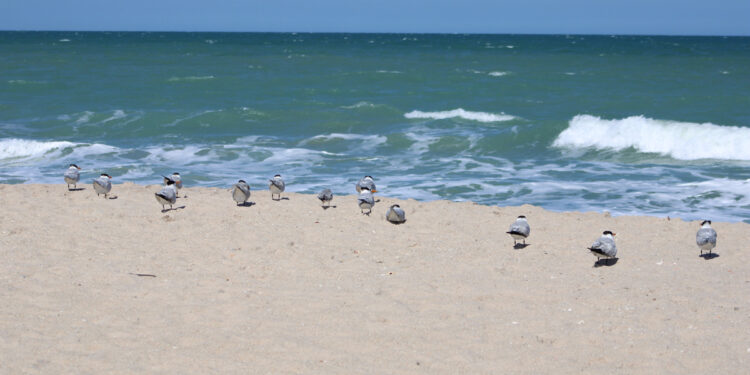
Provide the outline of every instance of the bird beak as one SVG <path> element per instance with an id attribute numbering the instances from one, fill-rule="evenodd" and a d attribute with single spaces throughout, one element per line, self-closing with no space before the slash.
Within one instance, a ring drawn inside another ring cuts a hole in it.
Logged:
<path id="1" fill-rule="evenodd" d="M 374 193 L 378 191 L 377 190 L 374 189 L 370 192 Z"/>

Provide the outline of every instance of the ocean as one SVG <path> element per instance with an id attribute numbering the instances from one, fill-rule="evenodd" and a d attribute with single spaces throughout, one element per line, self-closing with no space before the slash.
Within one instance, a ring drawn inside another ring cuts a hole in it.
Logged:
<path id="1" fill-rule="evenodd" d="M 267 189 L 268 179 L 278 173 L 284 177 L 288 191 L 315 193 L 328 186 L 336 194 L 354 194 L 354 183 L 364 175 L 373 175 L 381 195 L 429 201 L 443 199 L 501 206 L 531 204 L 557 211 L 590 211 L 725 221 L 750 221 L 750 37 L 709 37 L 542 35 L 218 33 L 0 32 L 0 183 L 63 183 L 62 173 L 71 162 L 81 166 L 83 183 L 104 172 L 113 176 L 113 183 L 159 184 L 163 175 L 179 172 L 187 186 L 227 187 L 242 178 L 254 189 Z"/>

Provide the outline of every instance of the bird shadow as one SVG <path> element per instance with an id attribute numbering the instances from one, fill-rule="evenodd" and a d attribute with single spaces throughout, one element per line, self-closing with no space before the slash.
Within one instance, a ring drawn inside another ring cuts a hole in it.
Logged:
<path id="1" fill-rule="evenodd" d="M 256 204 L 255 202 L 251 202 L 247 201 L 249 202 L 244 202 L 236 205 L 239 207 L 250 207 Z"/>
<path id="2" fill-rule="evenodd" d="M 86 189 L 82 187 L 83 188 L 74 188 L 70 189 L 69 187 L 68 191 L 82 191 Z"/>
<path id="3" fill-rule="evenodd" d="M 531 245 L 532 244 L 521 243 L 517 243 L 515 244 L 514 244 L 513 248 L 517 250 L 526 248 L 526 247 Z"/>
<path id="4" fill-rule="evenodd" d="M 604 266 L 609 267 L 615 265 L 619 260 L 619 258 L 612 258 L 610 259 L 601 259 L 597 260 L 594 264 L 595 269 L 596 268 Z"/>
<path id="5" fill-rule="evenodd" d="M 406 223 L 406 220 L 400 222 L 396 222 L 388 220 L 391 224 L 396 225 L 401 225 Z"/>
<path id="6" fill-rule="evenodd" d="M 172 211 L 181 210 L 179 209 L 184 209 L 187 207 L 183 205 L 184 206 L 175 207 L 168 209 L 162 209 L 161 211 L 162 213 L 166 213 Z"/>
<path id="7" fill-rule="evenodd" d="M 110 196 L 106 198 L 112 200 L 118 199 L 118 196 L 114 195 L 116 196 Z"/>
<path id="8" fill-rule="evenodd" d="M 716 258 L 718 258 L 720 255 L 716 253 L 705 253 L 698 256 L 706 260 L 710 260 Z"/>
<path id="9" fill-rule="evenodd" d="M 332 206 L 328 205 L 330 206 L 320 206 L 325 210 L 326 210 L 330 208 L 334 208 L 338 207 L 334 205 Z"/>
<path id="10" fill-rule="evenodd" d="M 291 199 L 287 197 L 282 197 L 278 199 L 276 199 L 272 198 L 272 200 L 276 201 L 289 200 Z"/>

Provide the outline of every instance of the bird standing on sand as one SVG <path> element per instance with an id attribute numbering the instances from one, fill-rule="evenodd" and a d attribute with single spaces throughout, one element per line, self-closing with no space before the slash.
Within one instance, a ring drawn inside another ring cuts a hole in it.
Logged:
<path id="1" fill-rule="evenodd" d="M 610 231 L 604 231 L 601 237 L 592 244 L 588 249 L 594 255 L 598 258 L 597 261 L 603 258 L 608 260 L 607 261 L 609 265 L 609 259 L 616 259 L 617 250 L 614 238 L 615 234 Z"/>
<path id="2" fill-rule="evenodd" d="M 701 227 L 698 231 L 696 235 L 696 242 L 701 251 L 701 255 L 703 255 L 703 251 L 708 251 L 710 255 L 712 250 L 716 245 L 717 237 L 717 233 L 711 226 L 711 220 L 705 220 L 701 223 Z"/>
<path id="3" fill-rule="evenodd" d="M 70 190 L 70 185 L 73 184 L 75 189 L 78 182 L 80 178 L 79 170 L 82 169 L 75 164 L 70 164 L 68 169 L 64 173 L 64 180 L 68 186 L 68 190 Z"/>
<path id="4" fill-rule="evenodd" d="M 517 241 L 522 240 L 525 246 L 525 239 L 529 236 L 530 232 L 530 227 L 528 223 L 527 219 L 523 214 L 517 217 L 515 222 L 511 224 L 508 232 L 506 233 L 511 235 L 514 240 L 514 246 L 517 245 Z"/>
<path id="5" fill-rule="evenodd" d="M 102 173 L 99 177 L 93 180 L 93 187 L 98 196 L 103 193 L 106 200 L 108 194 L 111 190 L 111 181 L 112 177 L 106 173 Z"/>
<path id="6" fill-rule="evenodd" d="M 249 198 L 251 194 L 250 190 L 250 186 L 243 180 L 239 180 L 238 183 L 234 184 L 232 190 L 232 196 L 237 205 L 244 205 Z"/>
<path id="7" fill-rule="evenodd" d="M 170 210 L 175 203 L 176 203 L 177 193 L 176 183 L 172 180 L 166 177 L 165 178 L 167 185 L 159 192 L 154 194 L 157 201 L 162 205 L 162 212 L 165 212 L 165 205 L 170 204 Z"/>
<path id="8" fill-rule="evenodd" d="M 392 204 L 388 209 L 386 213 L 386 218 L 389 222 L 398 224 L 406 221 L 405 214 L 404 210 L 397 204 Z"/>
<path id="9" fill-rule="evenodd" d="M 358 182 L 355 186 L 357 193 L 361 192 L 361 189 L 365 187 L 372 193 L 373 193 L 377 192 L 374 180 L 371 176 L 366 176 L 361 179 Z"/>
<path id="10" fill-rule="evenodd" d="M 368 187 L 362 186 L 358 198 L 358 204 L 360 208 L 362 213 L 369 216 L 375 203 L 374 198 Z M 364 210 L 369 210 L 366 214 Z"/>
<path id="11" fill-rule="evenodd" d="M 270 190 L 272 195 L 272 200 L 274 196 L 274 195 L 278 195 L 279 198 L 276 200 L 281 200 L 281 194 L 285 189 L 285 184 L 281 176 L 282 175 L 276 174 L 273 179 L 270 179 L 269 190 Z"/>
<path id="12" fill-rule="evenodd" d="M 321 201 L 324 208 L 326 208 L 330 207 L 330 202 L 331 202 L 333 198 L 333 194 L 331 190 L 329 189 L 323 189 L 317 196 L 317 198 Z"/>
<path id="13" fill-rule="evenodd" d="M 167 184 L 167 180 L 170 180 L 174 182 L 176 191 L 179 192 L 179 190 L 183 188 L 183 183 L 182 183 L 180 174 L 178 172 L 174 172 L 173 174 L 167 177 L 163 176 L 164 177 L 165 187 Z"/>

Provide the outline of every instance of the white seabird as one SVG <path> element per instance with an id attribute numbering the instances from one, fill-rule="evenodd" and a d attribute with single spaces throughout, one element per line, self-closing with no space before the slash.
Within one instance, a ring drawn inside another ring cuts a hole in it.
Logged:
<path id="1" fill-rule="evenodd" d="M 604 231 L 601 237 L 592 244 L 588 249 L 594 255 L 598 258 L 597 261 L 603 258 L 608 260 L 608 264 L 610 259 L 616 259 L 617 250 L 614 238 L 615 234 L 610 231 Z"/>
<path id="2" fill-rule="evenodd" d="M 333 194 L 331 190 L 329 189 L 323 189 L 317 196 L 317 198 L 321 201 L 324 208 L 326 208 L 330 207 L 330 204 L 333 198 Z"/>
<path id="3" fill-rule="evenodd" d="M 93 187 L 98 196 L 103 193 L 106 199 L 108 194 L 111 190 L 111 181 L 112 177 L 106 173 L 102 173 L 99 177 L 93 180 Z"/>
<path id="4" fill-rule="evenodd" d="M 250 186 L 243 180 L 239 180 L 238 183 L 234 184 L 232 188 L 232 196 L 237 205 L 244 205 L 249 198 L 251 194 L 250 190 Z"/>
<path id="5" fill-rule="evenodd" d="M 700 250 L 702 256 L 704 251 L 708 251 L 711 255 L 712 250 L 716 245 L 717 238 L 717 234 L 715 230 L 711 227 L 711 220 L 705 220 L 701 223 L 701 227 L 698 231 L 696 235 L 696 242 Z"/>
<path id="6" fill-rule="evenodd" d="M 368 188 L 363 186 L 360 191 L 358 198 L 358 204 L 363 214 L 369 215 L 371 212 L 375 202 L 373 195 Z M 368 210 L 368 212 L 364 213 L 364 210 Z"/>
<path id="7" fill-rule="evenodd" d="M 366 187 L 372 193 L 373 193 L 377 192 L 373 177 L 371 176 L 366 176 L 361 179 L 358 182 L 355 186 L 357 192 L 359 193 L 363 187 Z"/>
<path id="8" fill-rule="evenodd" d="M 272 195 L 272 200 L 274 196 L 274 195 L 278 195 L 280 197 L 276 200 L 281 200 L 281 194 L 285 189 L 285 184 L 281 176 L 282 175 L 276 174 L 273 179 L 270 179 L 269 190 L 270 190 Z"/>
<path id="9" fill-rule="evenodd" d="M 176 183 L 172 180 L 165 177 L 167 180 L 167 185 L 159 192 L 154 194 L 157 201 L 162 205 L 162 212 L 166 211 L 165 209 L 165 205 L 170 205 L 170 210 L 176 202 L 177 196 L 177 192 Z"/>
<path id="10" fill-rule="evenodd" d="M 530 232 L 530 227 L 528 223 L 527 219 L 523 214 L 517 217 L 515 222 L 511 224 L 508 232 L 506 233 L 511 235 L 514 240 L 514 246 L 517 245 L 517 241 L 522 240 L 525 246 L 525 239 L 529 236 Z"/>
<path id="11" fill-rule="evenodd" d="M 82 169 L 75 164 L 70 164 L 68 169 L 64 173 L 64 180 L 68 186 L 68 190 L 70 190 L 70 185 L 73 184 L 75 189 L 78 181 L 80 180 L 79 170 Z"/>
<path id="12" fill-rule="evenodd" d="M 388 209 L 386 213 L 386 219 L 390 222 L 398 224 L 406 222 L 405 211 L 397 204 L 392 204 Z"/>

